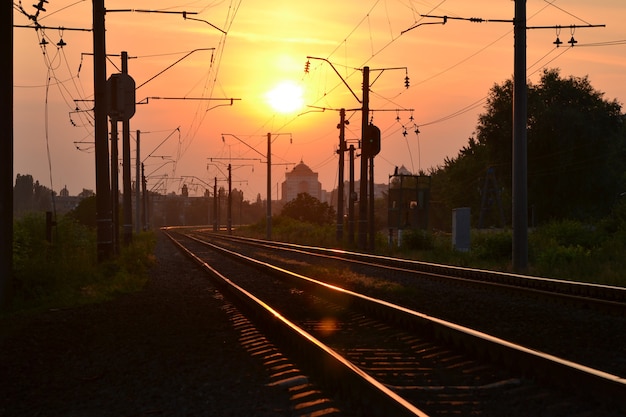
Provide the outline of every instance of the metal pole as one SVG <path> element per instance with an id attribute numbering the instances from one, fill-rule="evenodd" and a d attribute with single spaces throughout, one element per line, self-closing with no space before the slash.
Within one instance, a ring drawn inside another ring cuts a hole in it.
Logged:
<path id="1" fill-rule="evenodd" d="M 9 292 L 13 274 L 13 253 L 12 249 L 13 237 L 13 172 L 14 164 L 13 159 L 14 153 L 13 142 L 14 138 L 13 115 L 13 56 L 14 52 L 13 39 L 13 5 L 6 2 L 2 8 L 0 29 L 3 39 L 2 54 L 8 62 L 5 63 L 5 75 L 1 84 L 0 95 L 1 108 L 5 109 L 2 113 L 2 131 L 7 134 L 0 142 L 0 282 L 0 310 L 7 309 L 11 298 Z"/>
<path id="2" fill-rule="evenodd" d="M 142 210 L 143 217 L 142 224 L 144 230 L 147 230 L 148 218 L 148 204 L 147 197 L 148 199 L 147 188 L 147 181 L 145 177 L 145 167 L 143 163 L 141 163 L 141 168 L 142 172 L 141 176 L 142 178 L 141 185 L 142 183 L 143 206 L 143 212 Z"/>
<path id="3" fill-rule="evenodd" d="M 140 176 L 140 130 L 137 130 L 136 135 L 136 161 L 135 184 L 135 230 L 138 235 L 141 231 L 140 224 L 140 215 L 141 211 L 140 198 L 140 183 L 141 185 Z"/>
<path id="4" fill-rule="evenodd" d="M 355 218 L 355 202 L 354 198 L 355 190 L 354 171 L 354 167 L 355 147 L 351 144 L 349 148 L 349 188 L 348 211 L 348 239 L 350 244 L 353 244 L 355 240 L 355 226 L 354 222 Z"/>
<path id="5" fill-rule="evenodd" d="M 132 240 L 132 197 L 131 184 L 130 129 L 129 117 L 125 117 L 122 122 L 122 127 L 123 131 L 122 135 L 123 147 L 123 161 L 122 165 L 123 169 L 122 175 L 123 185 L 123 241 L 124 245 L 129 245 Z M 122 74 L 128 74 L 128 53 L 124 51 L 121 52 L 122 60 Z"/>
<path id="6" fill-rule="evenodd" d="M 228 164 L 228 170 L 229 174 L 228 181 L 228 202 L 227 223 L 227 230 L 229 234 L 232 234 L 232 168 L 231 164 Z"/>
<path id="7" fill-rule="evenodd" d="M 271 133 L 267 133 L 267 202 L 266 225 L 266 239 L 271 241 L 272 229 L 272 225 L 271 192 Z"/>
<path id="8" fill-rule="evenodd" d="M 96 182 L 96 207 L 97 229 L 97 253 L 98 261 L 101 262 L 111 258 L 113 253 L 111 200 L 109 167 L 108 133 L 106 107 L 106 62 L 105 29 L 105 13 L 104 0 L 92 0 L 93 28 L 94 78 L 94 97 L 95 101 L 94 110 L 95 156 Z"/>
<path id="9" fill-rule="evenodd" d="M 358 245 L 360 249 L 367 249 L 367 245 L 368 201 L 367 197 L 368 193 L 368 158 L 363 155 L 365 138 L 368 124 L 369 110 L 369 66 L 363 67 L 363 81 L 362 118 L 361 141 L 361 170 L 359 204 Z"/>
<path id="10" fill-rule="evenodd" d="M 112 232 L 113 254 L 119 254 L 119 185 L 118 158 L 119 158 L 118 149 L 118 123 L 117 119 L 111 118 L 111 156 L 110 160 L 111 166 L 110 170 L 111 178 L 111 197 L 112 219 Z"/>
<path id="11" fill-rule="evenodd" d="M 214 207 L 213 214 L 213 231 L 218 231 L 218 196 L 217 181 L 217 177 L 215 177 L 214 182 L 214 192 L 213 194 L 214 198 L 213 203 Z"/>
<path id="12" fill-rule="evenodd" d="M 515 0 L 514 39 L 514 86 L 513 109 L 513 139 L 512 172 L 513 182 L 512 186 L 513 198 L 513 243 L 512 247 L 513 257 L 512 261 L 514 270 L 521 273 L 526 271 L 528 266 L 528 219 L 527 208 L 528 204 L 527 191 L 527 104 L 526 61 L 526 0 Z"/>
<path id="13" fill-rule="evenodd" d="M 339 138 L 339 147 L 338 151 L 339 157 L 337 200 L 337 213 L 336 238 L 340 243 L 343 239 L 344 213 L 344 155 L 346 150 L 345 135 L 345 110 L 343 107 L 340 111 L 340 122 L 338 126 L 340 131 Z"/>
<path id="14" fill-rule="evenodd" d="M 369 163 L 369 188 L 370 186 L 369 195 L 369 249 L 374 251 L 375 247 L 375 217 L 374 208 L 375 204 L 374 197 L 374 156 L 371 156 Z"/>

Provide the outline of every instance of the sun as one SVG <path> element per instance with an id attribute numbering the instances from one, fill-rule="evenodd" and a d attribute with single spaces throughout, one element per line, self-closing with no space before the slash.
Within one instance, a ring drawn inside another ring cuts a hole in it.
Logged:
<path id="1" fill-rule="evenodd" d="M 282 81 L 276 85 L 273 89 L 267 92 L 265 96 L 267 103 L 277 112 L 286 114 L 296 112 L 304 106 L 303 90 L 301 86 L 292 81 Z"/>

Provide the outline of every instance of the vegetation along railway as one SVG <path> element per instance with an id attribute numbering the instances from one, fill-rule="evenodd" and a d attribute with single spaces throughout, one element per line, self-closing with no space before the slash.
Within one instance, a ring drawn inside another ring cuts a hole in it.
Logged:
<path id="1" fill-rule="evenodd" d="M 495 285 L 495 275 L 480 277 L 482 271 L 457 269 L 435 272 L 436 265 L 425 264 L 429 271 L 419 271 L 417 264 L 384 258 L 333 251 L 238 238 L 192 230 L 179 229 L 165 231 L 188 255 L 197 261 L 221 285 L 225 293 L 259 331 L 249 342 L 254 346 L 262 340 L 271 340 L 294 364 L 272 363 L 276 350 L 258 347 L 287 382 L 311 381 L 321 388 L 316 401 L 303 393 L 293 395 L 305 404 L 319 406 L 318 415 L 450 415 L 484 415 L 617 416 L 626 414 L 626 305 L 622 289 L 580 284 L 565 290 L 559 281 L 543 280 L 525 285 L 520 277 L 503 274 L 504 283 Z"/>

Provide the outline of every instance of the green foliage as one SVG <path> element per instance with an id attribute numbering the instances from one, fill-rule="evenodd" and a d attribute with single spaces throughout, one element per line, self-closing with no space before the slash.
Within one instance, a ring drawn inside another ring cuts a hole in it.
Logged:
<path id="1" fill-rule="evenodd" d="M 307 193 L 299 193 L 297 198 L 286 203 L 281 212 L 281 216 L 290 218 L 318 225 L 322 225 L 331 224 L 336 221 L 336 213 L 333 208 L 326 202 L 322 203 L 317 199 Z"/>
<path id="2" fill-rule="evenodd" d="M 96 196 L 94 195 L 82 199 L 74 209 L 68 213 L 68 217 L 72 218 L 78 222 L 83 225 L 88 226 L 95 228 L 96 226 Z"/>
<path id="3" fill-rule="evenodd" d="M 336 236 L 336 227 L 333 225 L 316 225 L 312 223 L 306 222 L 283 216 L 276 216 L 272 218 L 272 239 L 278 241 L 301 244 L 333 247 L 337 247 Z M 264 219 L 257 223 L 237 228 L 236 232 L 238 235 L 262 239 L 266 239 L 266 221 Z"/>
<path id="4" fill-rule="evenodd" d="M 310 245 L 329 246 L 329 247 L 336 246 L 336 226 L 328 224 L 323 225 L 315 224 L 310 222 L 297 220 L 286 216 L 278 216 L 273 218 L 272 225 L 272 237 L 276 240 L 287 242 Z"/>
<path id="5" fill-rule="evenodd" d="M 601 227 L 594 227 L 575 221 L 562 221 L 548 224 L 539 228 L 529 235 L 530 261 L 533 266 L 533 273 L 537 275 L 585 281 L 590 281 L 613 285 L 626 285 L 626 278 L 623 272 L 626 268 L 626 260 L 623 255 L 626 241 L 626 231 L 625 224 L 609 233 Z M 604 224 L 608 221 L 604 219 L 600 224 Z"/>
<path id="6" fill-rule="evenodd" d="M 420 230 L 405 230 L 402 234 L 402 240 L 401 245 L 403 250 L 432 250 L 434 247 L 434 236 L 430 233 L 426 231 Z"/>
<path id="7" fill-rule="evenodd" d="M 512 234 L 510 230 L 496 231 L 486 230 L 488 231 L 475 231 L 472 236 L 471 241 L 471 252 L 474 257 L 482 261 L 489 260 L 494 261 L 499 263 L 503 262 L 507 262 L 511 259 L 512 247 Z"/>
<path id="8" fill-rule="evenodd" d="M 604 100 L 603 94 L 592 87 L 587 77 L 561 77 L 558 70 L 544 70 L 539 83 L 528 85 L 528 200 L 533 209 L 536 225 L 569 218 L 588 222 L 595 221 L 607 215 L 615 201 L 615 197 L 626 189 L 623 161 L 626 154 L 626 130 L 620 104 L 616 101 Z M 475 136 L 470 138 L 468 145 L 461 150 L 456 158 L 446 160 L 444 165 L 431 174 L 433 199 L 444 204 L 447 212 L 455 207 L 471 207 L 474 218 L 479 215 L 481 206 L 480 191 L 486 170 L 491 166 L 502 189 L 502 203 L 504 207 L 510 206 L 512 162 L 512 107 L 513 81 L 509 80 L 494 86 L 489 94 L 485 111 L 479 118 Z"/>
<path id="9" fill-rule="evenodd" d="M 14 225 L 14 244 L 13 248 L 14 270 L 12 285 L 13 310 L 57 308 L 88 302 L 100 301 L 120 292 L 134 291 L 145 283 L 147 270 L 154 260 L 152 255 L 155 239 L 153 233 L 145 233 L 134 238 L 132 245 L 122 250 L 122 254 L 114 261 L 98 264 L 96 257 L 96 235 L 94 229 L 81 224 L 70 216 L 60 217 L 54 229 L 52 243 L 45 240 L 45 218 L 44 214 L 30 213 L 17 220 Z"/>

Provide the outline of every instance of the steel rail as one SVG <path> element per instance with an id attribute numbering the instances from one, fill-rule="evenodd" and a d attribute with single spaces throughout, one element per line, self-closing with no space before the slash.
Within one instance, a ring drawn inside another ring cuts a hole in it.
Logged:
<path id="1" fill-rule="evenodd" d="M 310 246 L 235 236 L 225 236 L 216 234 L 212 236 L 222 239 L 238 240 L 262 247 L 272 248 L 277 247 L 310 255 L 329 256 L 351 262 L 380 267 L 385 266 L 406 272 L 425 274 L 435 277 L 444 277 L 448 279 L 460 279 L 487 284 L 502 285 L 521 290 L 534 291 L 552 296 L 558 296 L 582 303 L 591 304 L 599 308 L 608 309 L 618 313 L 626 311 L 626 287 L 614 286 L 524 275 L 471 268 L 467 268 L 392 257 L 354 252 L 338 249 L 314 247 Z"/>
<path id="2" fill-rule="evenodd" d="M 261 318 L 260 324 L 267 323 L 265 330 L 279 337 L 283 340 L 288 340 L 293 352 L 299 352 L 311 366 L 309 370 L 322 378 L 324 384 L 339 393 L 349 397 L 351 401 L 360 400 L 362 409 L 368 415 L 385 417 L 391 415 L 397 416 L 428 417 L 426 413 L 411 404 L 364 372 L 308 333 L 284 317 L 277 311 L 253 295 L 224 276 L 186 248 L 169 233 L 164 231 L 173 243 L 212 277 L 219 287 L 245 305 L 246 309 L 256 316 Z"/>
<path id="3" fill-rule="evenodd" d="M 595 398 L 606 403 L 611 404 L 626 412 L 626 379 L 621 377 L 535 350 L 459 325 L 381 300 L 360 294 L 325 283 L 316 280 L 252 258 L 221 247 L 192 236 L 186 236 L 191 239 L 239 261 L 306 286 L 315 286 L 316 291 L 331 299 L 343 298 L 342 303 L 347 303 L 385 320 L 396 323 L 406 329 L 419 330 L 455 347 L 507 368 L 581 394 Z"/>

